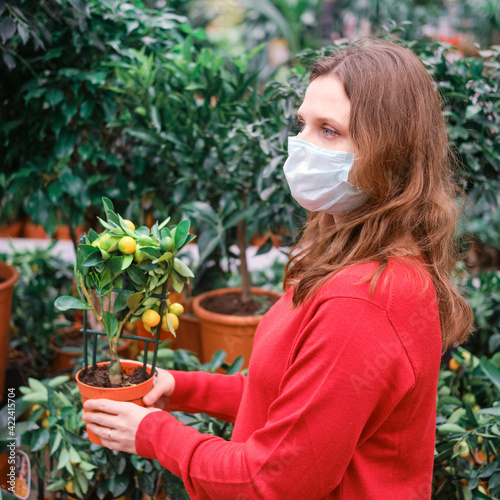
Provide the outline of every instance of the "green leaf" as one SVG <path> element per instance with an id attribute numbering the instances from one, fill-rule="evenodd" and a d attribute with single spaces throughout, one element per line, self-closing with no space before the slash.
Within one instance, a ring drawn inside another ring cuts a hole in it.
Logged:
<path id="1" fill-rule="evenodd" d="M 116 278 L 121 272 L 123 268 L 123 264 L 124 258 L 123 256 L 115 256 L 110 259 L 109 260 L 107 265 L 114 278 Z"/>
<path id="2" fill-rule="evenodd" d="M 49 429 L 41 429 L 35 432 L 31 440 L 31 446 L 30 450 L 33 452 L 41 450 L 49 443 L 50 438 L 50 434 Z"/>
<path id="3" fill-rule="evenodd" d="M 130 296 L 134 294 L 134 292 L 130 290 L 123 290 L 116 295 L 115 300 L 113 307 L 113 312 L 115 315 L 119 312 L 123 310 L 127 307 L 127 301 Z"/>
<path id="4" fill-rule="evenodd" d="M 64 479 L 58 479 L 58 480 L 52 483 L 48 486 L 46 488 L 47 490 L 52 492 L 56 492 L 63 489 L 67 483 L 68 482 Z M 52 452 L 51 450 L 51 454 L 52 456 Z"/>
<path id="5" fill-rule="evenodd" d="M 95 266 L 98 264 L 105 263 L 106 261 L 102 256 L 101 250 L 97 248 L 97 252 L 87 257 L 82 264 L 82 267 L 90 267 Z"/>
<path id="6" fill-rule="evenodd" d="M 146 273 L 136 265 L 135 265 L 128 267 L 127 272 L 130 277 L 134 282 L 136 284 L 139 286 L 143 286 L 146 284 L 147 278 Z"/>
<path id="7" fill-rule="evenodd" d="M 121 269 L 123 271 L 125 270 L 132 264 L 133 260 L 133 254 L 128 254 L 130 255 L 124 255 Z"/>
<path id="8" fill-rule="evenodd" d="M 171 218 L 169 217 L 167 218 L 159 225 L 159 229 L 161 230 L 162 229 L 167 225 Z"/>
<path id="9" fill-rule="evenodd" d="M 470 105 L 466 107 L 465 119 L 467 120 L 471 119 L 482 111 L 482 107 L 478 105 Z"/>
<path id="10" fill-rule="evenodd" d="M 91 307 L 80 300 L 74 297 L 70 296 L 63 296 L 57 298 L 54 303 L 55 307 L 63 311 L 75 309 L 80 310 L 91 310 Z"/>
<path id="11" fill-rule="evenodd" d="M 486 414 L 496 416 L 500 416 L 500 407 L 493 407 L 489 408 L 483 408 L 476 413 L 477 414 Z"/>
<path id="12" fill-rule="evenodd" d="M 145 247 L 141 247 L 141 251 L 148 255 L 154 259 L 157 259 L 161 257 L 163 255 L 162 254 L 157 248 L 149 246 Z"/>
<path id="13" fill-rule="evenodd" d="M 119 215 L 118 216 L 120 226 L 125 232 L 127 235 L 131 237 L 135 240 L 137 240 L 137 236 L 135 232 L 131 230 L 129 226 L 125 223 L 124 219 Z"/>
<path id="14" fill-rule="evenodd" d="M 70 377 L 67 375 L 61 375 L 53 378 L 49 380 L 48 385 L 49 387 L 56 388 L 70 380 Z"/>
<path id="15" fill-rule="evenodd" d="M 61 451 L 57 465 L 57 469 L 60 470 L 67 466 L 70 462 L 69 452 L 67 448 L 63 448 Z"/>
<path id="16" fill-rule="evenodd" d="M 484 357 L 481 358 L 479 366 L 494 385 L 500 390 L 500 370 L 493 365 L 489 360 Z"/>
<path id="17" fill-rule="evenodd" d="M 55 452 L 56 452 L 60 445 L 62 440 L 62 436 L 60 432 L 56 432 L 56 436 L 50 450 L 50 455 L 53 456 Z"/>
<path id="18" fill-rule="evenodd" d="M 127 305 L 130 310 L 135 311 L 138 306 L 144 297 L 144 294 L 141 292 L 137 293 L 135 293 L 127 297 Z"/>
<path id="19" fill-rule="evenodd" d="M 103 326 L 109 340 L 110 340 L 116 335 L 118 328 L 118 321 L 114 315 L 109 312 L 105 312 L 103 316 Z"/>
<path id="20" fill-rule="evenodd" d="M 108 491 L 111 491 L 115 497 L 121 496 L 127 490 L 129 483 L 129 477 L 127 474 L 121 475 L 114 474 L 109 478 L 107 483 Z"/>
<path id="21" fill-rule="evenodd" d="M 240 354 L 233 362 L 226 372 L 227 375 L 235 374 L 239 372 L 240 372 L 244 362 L 244 357 Z"/>
<path id="22" fill-rule="evenodd" d="M 189 233 L 190 225 L 190 221 L 188 220 L 183 220 L 177 225 L 175 235 L 175 247 L 178 248 L 182 247 Z"/>
<path id="23" fill-rule="evenodd" d="M 456 424 L 450 423 L 445 423 L 438 427 L 438 432 L 442 434 L 455 433 L 465 434 L 467 431 L 466 429 Z"/>
<path id="24" fill-rule="evenodd" d="M 150 232 L 149 228 L 146 226 L 139 226 L 141 227 L 137 228 L 135 232 L 140 236 L 149 236 Z"/>
<path id="25" fill-rule="evenodd" d="M 195 276 L 194 275 L 187 265 L 178 258 L 174 258 L 174 262 L 173 266 L 176 271 L 181 275 L 189 278 L 193 278 Z"/>
<path id="26" fill-rule="evenodd" d="M 45 94 L 46 99 L 52 107 L 56 106 L 58 104 L 64 99 L 64 95 L 62 91 L 54 89 L 49 89 Z"/>
<path id="27" fill-rule="evenodd" d="M 222 366 L 226 357 L 226 352 L 222 350 L 217 350 L 213 355 L 211 360 L 209 363 L 210 367 L 214 370 Z"/>

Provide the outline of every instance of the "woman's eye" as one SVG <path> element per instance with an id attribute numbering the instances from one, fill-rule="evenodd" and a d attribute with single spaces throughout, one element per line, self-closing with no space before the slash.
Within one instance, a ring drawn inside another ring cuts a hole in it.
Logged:
<path id="1" fill-rule="evenodd" d="M 323 130 L 326 137 L 331 137 L 340 136 L 340 134 L 336 131 L 335 130 L 324 127 L 323 126 Z"/>

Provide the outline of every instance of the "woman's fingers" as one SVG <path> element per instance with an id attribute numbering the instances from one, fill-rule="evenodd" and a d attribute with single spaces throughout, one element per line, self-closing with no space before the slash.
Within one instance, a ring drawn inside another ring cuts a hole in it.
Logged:
<path id="1" fill-rule="evenodd" d="M 170 396 L 174 390 L 175 384 L 175 379 L 168 371 L 159 369 L 157 378 L 155 380 L 155 384 L 152 390 L 142 398 L 145 405 L 150 406 L 154 404 L 163 396 Z"/>

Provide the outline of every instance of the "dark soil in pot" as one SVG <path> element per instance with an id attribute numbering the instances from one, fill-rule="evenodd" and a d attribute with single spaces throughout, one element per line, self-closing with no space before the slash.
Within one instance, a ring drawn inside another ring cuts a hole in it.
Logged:
<path id="1" fill-rule="evenodd" d="M 108 365 L 102 366 L 103 365 L 98 365 L 95 370 L 88 369 L 81 372 L 79 376 L 79 381 L 92 387 L 109 388 L 113 388 L 128 387 L 139 384 L 143 382 L 142 373 L 143 375 L 143 370 L 141 366 L 137 367 L 131 374 L 122 374 L 122 383 L 118 385 L 111 384 L 109 380 Z"/>
<path id="2" fill-rule="evenodd" d="M 241 301 L 241 294 L 233 292 L 222 295 L 208 297 L 200 302 L 200 306 L 209 311 L 220 314 L 236 316 L 251 316 L 264 314 L 279 299 L 277 297 L 267 296 L 252 295 L 252 301 L 245 303 Z"/>

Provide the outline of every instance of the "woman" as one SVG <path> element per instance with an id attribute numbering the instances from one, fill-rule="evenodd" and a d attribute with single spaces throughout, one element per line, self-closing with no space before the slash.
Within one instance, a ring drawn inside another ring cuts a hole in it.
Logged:
<path id="1" fill-rule="evenodd" d="M 445 126 L 432 80 L 412 52 L 385 41 L 365 40 L 314 64 L 304 102 L 297 113 L 302 131 L 289 141 L 289 156 L 284 169 L 293 197 L 312 213 L 285 272 L 286 293 L 265 316 L 257 331 L 248 376 L 160 371 L 154 389 L 143 398 L 149 409 L 97 400 L 86 403 L 85 419 L 107 447 L 158 459 L 163 466 L 182 477 L 191 497 L 203 499 L 423 499 L 431 496 L 435 427 L 436 392 L 441 353 L 452 343 L 465 341 L 471 329 L 472 311 L 453 286 L 449 274 L 455 263 L 452 238 L 458 215 L 455 186 L 449 167 Z M 186 427 L 167 412 L 153 408 L 201 412 L 235 423 L 231 443 Z"/>

